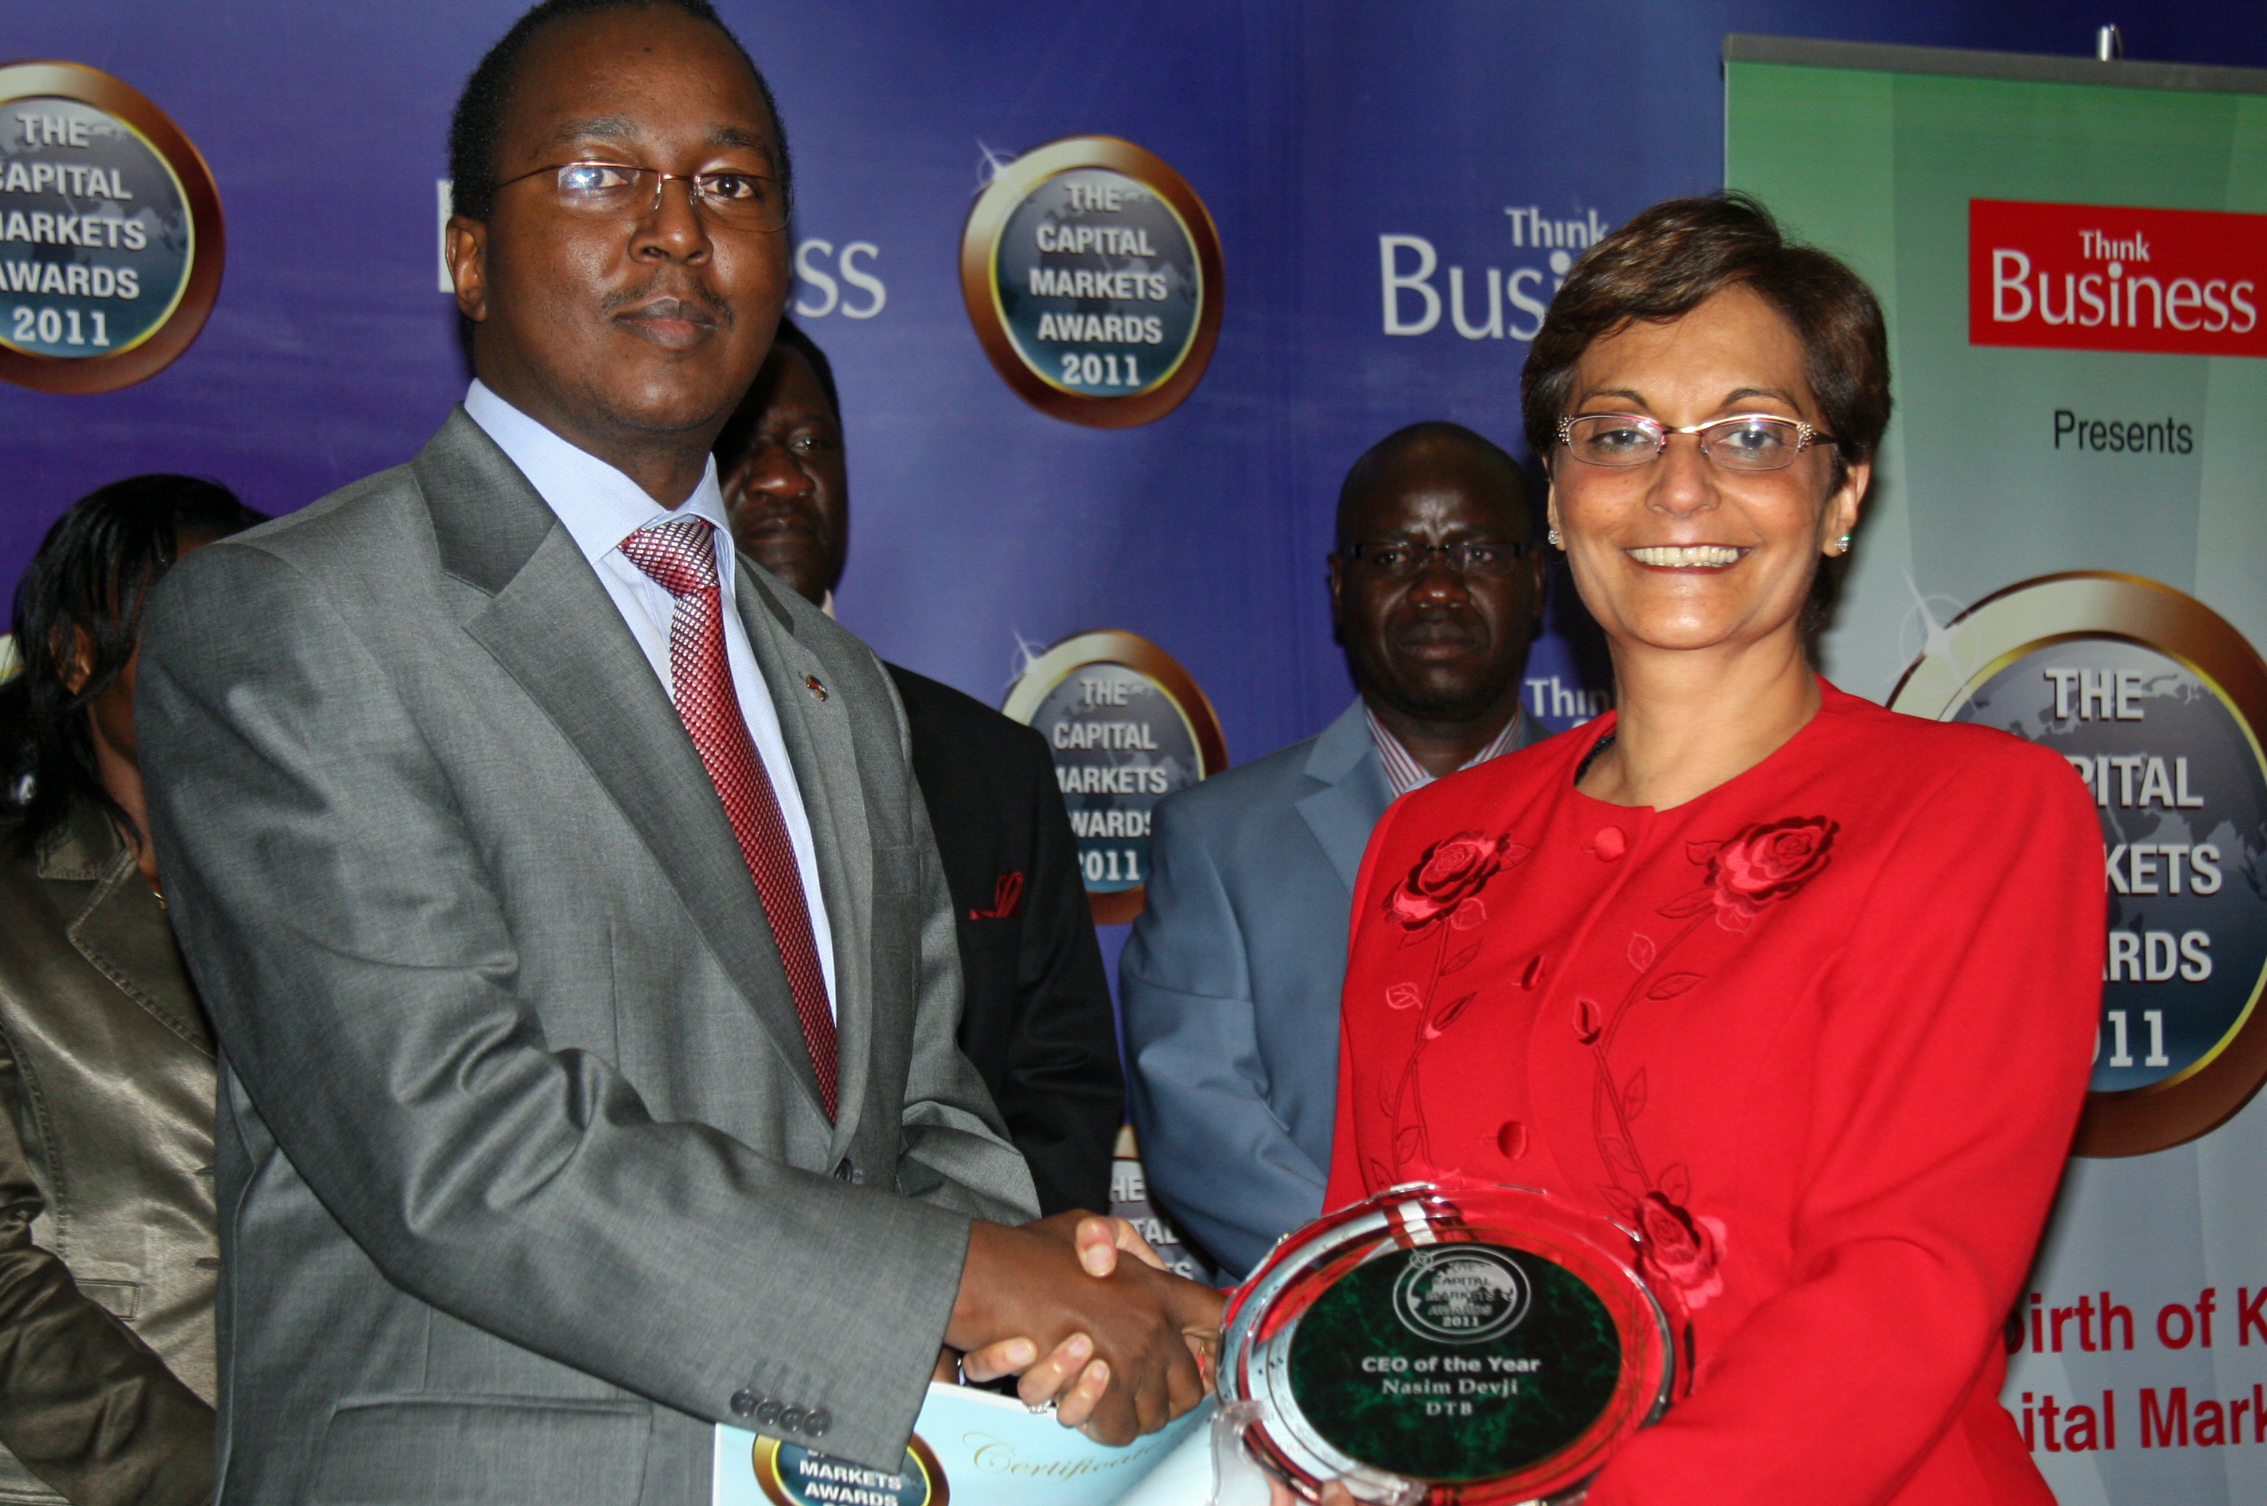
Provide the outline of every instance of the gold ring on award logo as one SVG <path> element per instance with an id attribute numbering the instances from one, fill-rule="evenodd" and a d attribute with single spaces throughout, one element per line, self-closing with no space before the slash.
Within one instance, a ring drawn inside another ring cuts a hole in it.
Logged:
<path id="1" fill-rule="evenodd" d="M 961 286 L 972 323 L 990 361 L 1011 388 L 1044 414 L 1089 427 L 1120 428 L 1147 424 L 1173 411 L 1197 387 L 1217 342 L 1222 310 L 1222 262 L 1216 227 L 1196 192 L 1164 161 L 1130 141 L 1088 135 L 1048 143 L 1000 167 L 971 210 L 960 245 Z"/>
<path id="2" fill-rule="evenodd" d="M 162 371 L 197 338 L 213 305 L 221 280 L 225 233 L 218 195 L 208 166 L 184 134 L 150 100 L 117 78 L 74 62 L 32 61 L 0 66 L 0 378 L 47 393 L 93 393 L 123 388 Z"/>

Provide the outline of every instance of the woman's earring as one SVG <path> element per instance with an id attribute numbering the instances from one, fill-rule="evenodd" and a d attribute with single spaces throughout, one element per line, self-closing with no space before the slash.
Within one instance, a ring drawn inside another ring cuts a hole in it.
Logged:
<path id="1" fill-rule="evenodd" d="M 1843 555 L 1847 555 L 1850 551 L 1852 546 L 1852 537 L 1849 533 L 1840 536 L 1838 543 L 1838 552 Z"/>
<path id="2" fill-rule="evenodd" d="M 1552 546 L 1563 550 L 1564 546 L 1563 538 L 1558 528 L 1552 527 L 1547 530 L 1547 541 Z"/>

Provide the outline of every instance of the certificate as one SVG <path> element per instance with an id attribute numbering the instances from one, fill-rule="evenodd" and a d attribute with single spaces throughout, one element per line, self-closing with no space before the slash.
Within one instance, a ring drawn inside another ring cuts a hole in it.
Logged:
<path id="1" fill-rule="evenodd" d="M 1163 1428 L 1121 1448 L 1100 1444 L 1059 1423 L 1051 1410 L 1035 1413 L 1013 1398 L 945 1383 L 932 1383 L 904 1459 L 896 1472 L 864 1468 L 795 1443 L 720 1425 L 715 1430 L 713 1506 L 949 1506 L 1115 1506 L 1185 1441 L 1200 1447 L 1213 1407 L 1210 1400 Z M 1209 1468 L 1195 1502 L 1209 1496 Z"/>

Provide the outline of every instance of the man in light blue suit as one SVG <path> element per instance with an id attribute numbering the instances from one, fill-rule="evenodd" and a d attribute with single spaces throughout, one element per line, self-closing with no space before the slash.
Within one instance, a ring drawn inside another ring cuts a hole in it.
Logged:
<path id="1" fill-rule="evenodd" d="M 1521 679 L 1542 603 L 1543 564 L 1519 467 L 1503 450 L 1460 425 L 1417 424 L 1383 439 L 1356 462 L 1342 488 L 1329 570 L 1334 626 L 1360 697 L 1319 735 L 1179 793 L 1156 808 L 1147 903 L 1122 956 L 1120 978 L 1133 1116 L 1150 1192 L 1215 1261 L 1225 1281 L 1250 1271 L 1280 1236 L 1320 1214 L 1335 1113 L 1339 1010 L 1353 887 L 1369 834 L 1393 797 L 1544 736 L 1519 705 Z"/>

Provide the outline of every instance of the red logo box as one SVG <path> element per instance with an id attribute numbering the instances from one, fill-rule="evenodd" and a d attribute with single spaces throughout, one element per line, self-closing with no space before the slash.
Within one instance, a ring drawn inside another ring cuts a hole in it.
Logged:
<path id="1" fill-rule="evenodd" d="M 2262 285 L 2267 283 L 2267 215 L 1976 199 L 1969 204 L 1969 338 L 1972 345 L 2124 351 L 2186 355 L 2267 357 L 2267 320 L 2262 320 Z"/>

